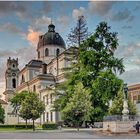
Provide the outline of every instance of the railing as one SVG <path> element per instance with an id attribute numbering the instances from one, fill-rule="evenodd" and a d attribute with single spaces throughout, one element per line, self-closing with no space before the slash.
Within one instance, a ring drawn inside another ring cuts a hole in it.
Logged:
<path id="1" fill-rule="evenodd" d="M 104 116 L 103 121 L 122 121 L 123 120 L 123 116 L 121 115 L 111 115 L 109 116 Z M 136 115 L 129 115 L 129 120 L 132 121 L 140 121 L 140 116 Z"/>

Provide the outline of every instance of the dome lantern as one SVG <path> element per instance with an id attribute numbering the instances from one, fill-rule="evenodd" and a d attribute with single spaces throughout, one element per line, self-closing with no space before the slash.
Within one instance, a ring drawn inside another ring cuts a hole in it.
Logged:
<path id="1" fill-rule="evenodd" d="M 48 32 L 55 32 L 55 26 L 51 23 L 48 27 Z"/>

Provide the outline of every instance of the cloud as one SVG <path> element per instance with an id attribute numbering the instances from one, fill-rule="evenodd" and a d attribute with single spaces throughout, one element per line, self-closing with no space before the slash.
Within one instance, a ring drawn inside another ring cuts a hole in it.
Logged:
<path id="1" fill-rule="evenodd" d="M 6 57 L 8 57 L 12 55 L 12 56 L 15 55 L 15 52 L 10 50 L 0 50 L 0 59 L 2 59 Z"/>
<path id="2" fill-rule="evenodd" d="M 44 13 L 48 14 L 49 13 L 53 10 L 52 9 L 54 2 L 52 1 L 45 1 L 44 0 L 43 5 L 41 12 Z"/>
<path id="3" fill-rule="evenodd" d="M 106 16 L 104 15 L 108 14 L 108 12 L 112 9 L 113 5 L 117 2 L 111 1 L 90 1 L 88 4 L 88 10 L 90 14 L 92 14 L 96 15 L 96 14 L 100 16 Z"/>
<path id="4" fill-rule="evenodd" d="M 140 78 L 139 77 L 140 73 L 140 69 L 133 69 L 125 72 L 121 75 L 119 77 L 125 81 L 127 83 L 129 84 L 127 85 L 137 84 L 135 83 L 140 83 Z"/>
<path id="5" fill-rule="evenodd" d="M 126 58 L 124 59 L 128 58 L 132 58 L 134 55 L 135 47 L 133 47 L 137 45 L 133 43 L 129 43 L 126 45 L 119 46 L 115 53 L 116 56 L 120 58 Z"/>
<path id="6" fill-rule="evenodd" d="M 42 17 L 33 19 L 31 23 L 32 28 L 35 30 L 41 30 L 42 29 L 51 23 L 51 18 L 43 15 Z"/>
<path id="7" fill-rule="evenodd" d="M 38 13 L 39 15 L 40 11 L 39 9 L 35 9 L 33 6 L 33 3 L 35 2 L 31 1 L 0 1 L 0 17 L 3 17 L 7 15 L 12 15 L 12 16 L 16 15 L 19 19 L 19 20 L 24 21 L 30 20 L 29 21 L 36 17 Z"/>
<path id="8" fill-rule="evenodd" d="M 23 33 L 23 32 L 20 28 L 15 25 L 11 23 L 6 23 L 2 25 L 0 25 L 0 31 L 4 31 L 5 32 L 6 31 L 10 33 L 17 34 L 18 34 L 22 35 Z"/>
<path id="9" fill-rule="evenodd" d="M 34 31 L 31 26 L 29 26 L 28 31 L 28 33 L 27 33 L 25 38 L 28 40 L 31 45 L 31 46 L 35 46 L 36 48 L 39 38 L 39 36 L 41 33 L 37 31 Z"/>
<path id="10" fill-rule="evenodd" d="M 136 4 L 136 8 L 135 6 L 134 11 L 140 10 L 140 1 L 137 1 Z"/>
<path id="11" fill-rule="evenodd" d="M 135 63 L 135 64 L 140 66 L 140 58 L 138 58 L 132 61 Z"/>
<path id="12" fill-rule="evenodd" d="M 129 25 L 125 25 L 121 27 L 123 28 L 121 29 L 131 29 L 133 27 Z"/>
<path id="13" fill-rule="evenodd" d="M 72 14 L 73 18 L 77 19 L 79 15 L 80 16 L 85 15 L 86 10 L 85 9 L 84 7 L 80 7 L 79 9 L 73 9 Z"/>
<path id="14" fill-rule="evenodd" d="M 128 19 L 127 21 L 130 22 L 134 20 L 135 18 L 135 16 L 131 15 Z"/>
<path id="15" fill-rule="evenodd" d="M 125 20 L 130 21 L 131 19 L 131 22 L 134 18 L 135 17 L 131 15 L 131 11 L 127 10 L 129 9 L 125 9 L 121 11 L 119 11 L 116 13 L 111 15 L 110 19 L 113 21 L 121 21 Z"/>
<path id="16" fill-rule="evenodd" d="M 57 18 L 57 20 L 59 24 L 64 26 L 68 26 L 69 23 L 70 25 L 70 18 L 67 16 L 61 16 Z"/>
<path id="17" fill-rule="evenodd" d="M 11 10 L 13 12 L 16 12 L 23 13 L 27 11 L 26 7 L 23 2 L 19 2 L 5 1 L 0 1 L 0 15 L 2 15 L 2 16 L 6 14 L 11 14 Z"/>

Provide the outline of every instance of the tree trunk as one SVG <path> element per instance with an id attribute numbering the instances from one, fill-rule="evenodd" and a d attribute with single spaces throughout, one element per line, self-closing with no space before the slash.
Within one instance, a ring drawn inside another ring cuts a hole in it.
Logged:
<path id="1" fill-rule="evenodd" d="M 79 123 L 78 121 L 77 130 L 78 132 L 79 130 Z"/>
<path id="2" fill-rule="evenodd" d="M 33 131 L 35 131 L 34 119 L 33 122 Z"/>
<path id="3" fill-rule="evenodd" d="M 26 130 L 27 128 L 27 118 L 26 120 Z"/>

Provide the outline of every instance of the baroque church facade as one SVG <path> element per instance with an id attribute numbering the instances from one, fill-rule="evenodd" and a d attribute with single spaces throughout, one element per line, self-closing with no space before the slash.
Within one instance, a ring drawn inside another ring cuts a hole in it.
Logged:
<path id="1" fill-rule="evenodd" d="M 18 59 L 12 59 L 9 57 L 7 61 L 7 69 L 5 73 L 5 76 L 6 88 L 4 93 L 6 98 L 7 104 L 8 102 L 7 107 L 5 110 L 6 114 L 5 123 L 10 124 L 15 124 L 21 122 L 23 122 L 22 118 L 19 118 L 17 114 L 14 112 L 12 107 L 10 103 L 10 99 L 14 94 L 15 93 L 19 93 L 24 90 L 36 92 L 37 93 L 39 98 L 44 102 L 45 106 L 45 110 L 41 117 L 41 118 L 36 121 L 37 122 L 41 124 L 45 122 L 56 122 L 61 121 L 61 117 L 59 112 L 55 111 L 52 110 L 53 101 L 58 97 L 56 97 L 51 93 L 53 92 L 46 87 L 56 88 L 55 87 L 55 85 L 64 81 L 65 79 L 64 74 L 62 70 L 64 68 L 69 67 L 70 63 L 71 63 L 68 58 L 73 51 L 74 48 L 70 48 L 66 49 L 66 47 L 65 43 L 63 39 L 59 34 L 60 33 L 55 32 L 55 27 L 52 23 L 48 27 L 48 32 L 47 32 L 43 35 L 39 36 L 39 41 L 37 47 L 37 58 L 36 60 L 34 59 L 30 61 L 20 70 L 19 71 L 18 64 Z"/>

